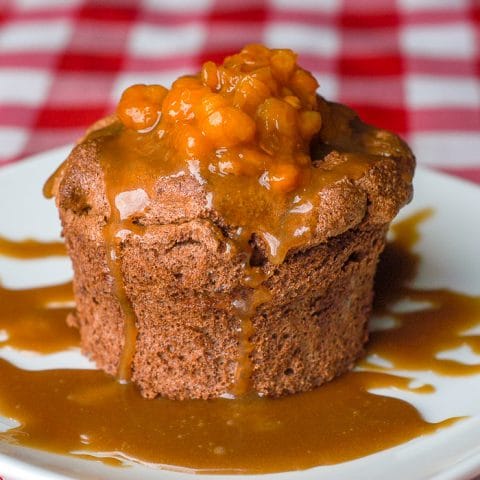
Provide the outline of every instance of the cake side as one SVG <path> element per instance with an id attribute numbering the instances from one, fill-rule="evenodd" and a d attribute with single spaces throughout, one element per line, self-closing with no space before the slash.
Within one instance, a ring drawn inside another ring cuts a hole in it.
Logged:
<path id="1" fill-rule="evenodd" d="M 285 262 L 267 282 L 274 301 L 260 306 L 254 320 L 253 382 L 256 391 L 269 396 L 279 396 L 312 389 L 351 369 L 364 352 L 364 345 L 368 338 L 367 326 L 373 298 L 373 283 L 378 257 L 384 247 L 387 225 L 374 225 L 367 222 L 323 243 L 288 257 Z"/>

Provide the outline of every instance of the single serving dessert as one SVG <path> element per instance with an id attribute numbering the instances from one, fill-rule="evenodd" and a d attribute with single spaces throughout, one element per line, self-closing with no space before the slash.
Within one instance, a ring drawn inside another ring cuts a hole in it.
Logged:
<path id="1" fill-rule="evenodd" d="M 169 90 L 159 85 L 133 85 L 124 91 L 115 114 L 94 125 L 44 187 L 47 196 L 55 196 L 68 252 L 73 262 L 76 311 L 67 321 L 79 328 L 83 350 L 103 370 L 135 383 L 146 398 L 161 396 L 178 399 L 242 395 L 252 391 L 270 397 L 309 390 L 352 368 L 364 349 L 373 295 L 373 279 L 390 221 L 411 197 L 414 158 L 408 146 L 395 134 L 367 125 L 348 107 L 330 102 L 317 95 L 318 83 L 310 73 L 298 66 L 294 52 L 251 44 L 219 65 L 206 61 L 198 75 L 180 77 Z"/>

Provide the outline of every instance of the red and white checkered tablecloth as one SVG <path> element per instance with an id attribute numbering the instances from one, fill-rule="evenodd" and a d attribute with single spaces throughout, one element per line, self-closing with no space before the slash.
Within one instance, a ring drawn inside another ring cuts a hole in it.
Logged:
<path id="1" fill-rule="evenodd" d="M 408 139 L 420 162 L 480 182 L 480 0 L 129 0 L 0 0 L 0 164 L 8 163 L 30 154 L 74 141 L 91 122 L 112 111 L 123 89 L 134 82 L 168 84 L 181 73 L 194 72 L 206 58 L 218 61 L 247 43 L 260 42 L 276 47 L 290 47 L 300 53 L 300 64 L 314 72 L 320 82 L 320 94 L 354 106 L 366 121 L 394 130 Z"/>

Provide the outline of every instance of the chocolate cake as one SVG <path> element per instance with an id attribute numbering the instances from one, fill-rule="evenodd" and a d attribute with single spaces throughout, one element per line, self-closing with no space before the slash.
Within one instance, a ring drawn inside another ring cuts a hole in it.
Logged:
<path id="1" fill-rule="evenodd" d="M 373 279 L 390 221 L 411 197 L 414 157 L 405 143 L 395 134 L 364 124 L 350 108 L 327 101 L 315 93 L 318 85 L 312 76 L 297 65 L 294 52 L 251 45 L 218 66 L 208 61 L 197 76 L 179 78 L 169 91 L 159 86 L 134 86 L 124 92 L 116 114 L 93 127 L 45 187 L 56 198 L 67 248 L 73 264 L 76 312 L 68 321 L 80 329 L 83 352 L 109 373 L 136 383 L 146 398 L 161 396 L 178 399 L 241 395 L 253 390 L 261 395 L 278 396 L 312 389 L 352 368 L 362 353 L 368 336 L 367 325 L 373 299 Z"/>

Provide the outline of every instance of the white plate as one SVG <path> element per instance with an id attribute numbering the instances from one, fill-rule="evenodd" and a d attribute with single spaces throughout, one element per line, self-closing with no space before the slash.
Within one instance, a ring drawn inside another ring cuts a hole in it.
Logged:
<path id="1" fill-rule="evenodd" d="M 429 375 L 418 378 L 435 384 L 438 390 L 434 395 L 420 395 L 383 389 L 382 394 L 397 396 L 412 402 L 430 422 L 454 416 L 470 416 L 450 427 L 390 449 L 346 463 L 303 471 L 264 475 L 261 479 L 290 480 L 411 479 L 469 479 L 480 472 L 480 375 L 448 378 Z M 443 287 L 476 295 L 480 294 L 480 189 L 467 183 L 430 171 L 418 169 L 415 180 L 416 193 L 414 202 L 403 210 L 401 216 L 405 216 L 421 208 L 434 207 L 436 215 L 421 226 L 422 239 L 416 247 L 423 258 L 416 284 L 425 288 Z M 0 170 L 0 234 L 17 239 L 28 237 L 48 240 L 58 238 L 60 228 L 53 202 L 42 199 L 41 188 L 46 178 L 65 157 L 70 149 L 65 147 L 42 154 L 21 163 Z M 139 478 L 147 480 L 185 479 L 188 475 L 136 466 L 125 468 L 112 468 L 99 463 L 46 453 L 0 442 L 0 474 L 16 480 L 41 479 L 81 479 L 116 480 Z M 0 278 L 5 285 L 14 288 L 56 283 L 71 278 L 70 264 L 67 259 L 20 261 L 0 257 Z M 0 349 L 0 355 L 25 368 L 41 368 L 61 366 L 89 368 L 89 363 L 77 353 L 62 353 L 43 357 L 16 353 L 8 349 Z M 228 478 L 239 480 L 253 477 L 206 475 L 199 478 L 219 480 Z"/>

